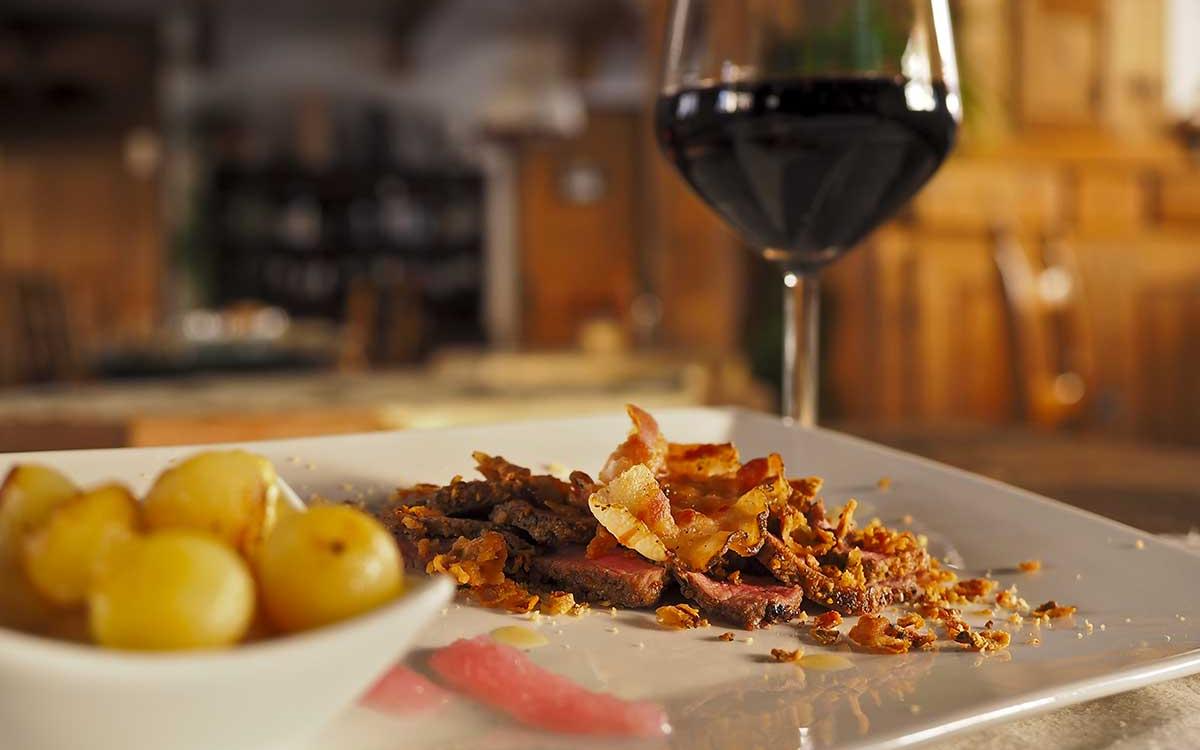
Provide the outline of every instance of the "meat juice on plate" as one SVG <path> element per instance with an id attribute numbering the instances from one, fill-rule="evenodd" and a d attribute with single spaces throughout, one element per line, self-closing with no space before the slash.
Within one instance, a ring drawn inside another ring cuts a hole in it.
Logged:
<path id="1" fill-rule="evenodd" d="M 920 83 L 895 76 L 783 78 L 750 84 L 722 84 L 683 89 L 659 98 L 655 113 L 659 145 L 696 192 L 749 240 L 773 259 L 799 270 L 822 265 L 850 248 L 917 191 L 937 169 L 952 145 L 957 124 L 947 104 L 947 89 L 940 83 Z"/>

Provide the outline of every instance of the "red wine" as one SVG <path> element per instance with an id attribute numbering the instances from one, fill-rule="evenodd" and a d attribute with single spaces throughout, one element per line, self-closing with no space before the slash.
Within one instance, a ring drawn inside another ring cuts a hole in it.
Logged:
<path id="1" fill-rule="evenodd" d="M 953 144 L 956 122 L 947 105 L 947 90 L 939 83 L 930 88 L 891 77 L 832 77 L 788 79 L 685 89 L 658 99 L 655 126 L 661 147 L 698 194 L 749 241 L 794 270 L 817 268 L 850 248 L 914 194 L 936 170 Z"/>

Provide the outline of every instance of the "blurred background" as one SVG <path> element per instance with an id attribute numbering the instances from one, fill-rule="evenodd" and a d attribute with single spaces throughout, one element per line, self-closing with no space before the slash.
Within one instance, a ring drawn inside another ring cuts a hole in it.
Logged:
<path id="1" fill-rule="evenodd" d="M 7 0 L 0 9 L 0 450 L 182 443 L 384 429 L 609 411 L 632 399 L 649 408 L 698 404 L 775 408 L 781 302 L 775 275 L 692 195 L 657 151 L 650 125 L 667 0 L 210 0 Z M 1200 520 L 1200 82 L 1200 0 L 954 0 L 966 117 L 957 150 L 913 204 L 824 276 L 822 422 L 1098 507 L 1135 487 Z"/>

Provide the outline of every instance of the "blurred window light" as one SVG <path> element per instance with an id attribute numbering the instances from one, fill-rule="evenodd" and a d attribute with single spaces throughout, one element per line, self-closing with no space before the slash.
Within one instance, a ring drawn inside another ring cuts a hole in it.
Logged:
<path id="1" fill-rule="evenodd" d="M 1039 296 L 1048 305 L 1057 306 L 1066 303 L 1073 294 L 1073 279 L 1071 273 L 1062 267 L 1052 266 L 1041 272 L 1038 276 L 1037 283 Z"/>
<path id="2" fill-rule="evenodd" d="M 290 324 L 290 318 L 286 311 L 278 307 L 267 307 L 255 312 L 252 317 L 250 327 L 252 335 L 257 338 L 268 339 L 280 339 L 287 331 Z"/>
<path id="3" fill-rule="evenodd" d="M 1084 397 L 1086 390 L 1085 382 L 1079 374 L 1074 372 L 1067 372 L 1059 375 L 1053 380 L 1052 392 L 1056 400 L 1063 404 L 1069 405 L 1077 403 Z"/>
<path id="4" fill-rule="evenodd" d="M 156 133 L 148 128 L 140 127 L 132 130 L 126 137 L 124 147 L 124 156 L 127 169 L 135 177 L 139 179 L 148 179 L 155 173 L 161 161 L 162 153 L 161 142 Z"/>
<path id="5" fill-rule="evenodd" d="M 1197 51 L 1197 45 L 1200 40 L 1200 0 L 1169 0 L 1165 17 L 1166 28 L 1165 85 L 1166 109 L 1171 114 L 1184 119 L 1196 116 L 1200 109 L 1200 55 Z"/>
<path id="6" fill-rule="evenodd" d="M 224 327 L 221 315 L 215 311 L 204 309 L 187 311 L 182 317 L 181 326 L 184 338 L 190 341 L 209 342 L 218 340 L 223 334 Z"/>

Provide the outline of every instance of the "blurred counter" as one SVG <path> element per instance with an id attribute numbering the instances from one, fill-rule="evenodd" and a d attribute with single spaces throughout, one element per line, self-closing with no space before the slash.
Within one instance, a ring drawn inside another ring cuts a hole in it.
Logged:
<path id="1" fill-rule="evenodd" d="M 221 442 L 344 433 L 613 412 L 632 401 L 651 409 L 730 402 L 761 410 L 769 405 L 769 399 L 740 362 L 716 358 L 705 360 L 663 354 L 501 353 L 462 352 L 441 355 L 421 369 L 348 373 L 218 375 L 17 389 L 0 392 L 0 452 Z"/>

